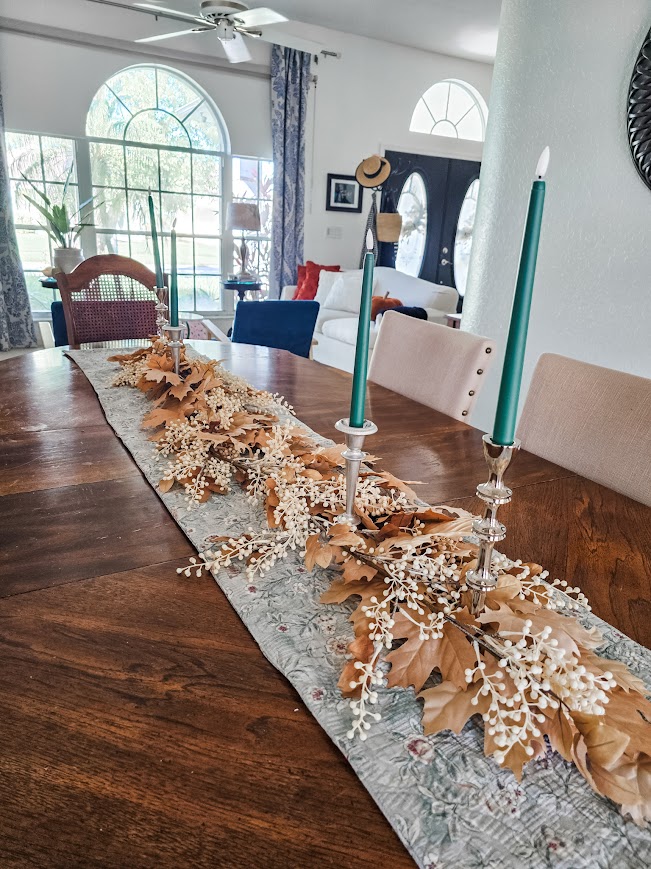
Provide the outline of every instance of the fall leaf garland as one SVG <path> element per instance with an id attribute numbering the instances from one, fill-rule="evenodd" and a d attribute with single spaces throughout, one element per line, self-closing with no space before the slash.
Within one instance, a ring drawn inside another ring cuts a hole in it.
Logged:
<path id="1" fill-rule="evenodd" d="M 387 472 L 364 469 L 361 475 L 355 506 L 363 524 L 355 529 L 336 521 L 344 509 L 345 489 L 343 446 L 321 448 L 291 417 L 291 409 L 281 397 L 257 390 L 216 363 L 182 357 L 180 375 L 175 374 L 165 340 L 154 340 L 151 347 L 111 359 L 121 364 L 113 385 L 139 388 L 154 405 L 142 420 L 167 466 L 159 485 L 162 492 L 181 485 L 190 508 L 239 484 L 266 514 L 266 527 L 251 528 L 237 537 L 219 538 L 183 572 L 223 569 L 236 561 L 243 562 L 249 575 L 264 574 L 293 549 L 303 553 L 307 569 L 337 567 L 339 573 L 321 599 L 324 604 L 358 600 L 350 618 L 355 636 L 338 685 L 350 701 L 353 720 L 348 736 L 364 738 L 380 715 L 375 709 L 382 688 L 412 688 L 422 703 L 423 732 L 460 731 L 474 715 L 484 720 L 484 751 L 520 778 L 524 763 L 545 753 L 547 744 L 574 763 L 591 787 L 614 801 L 639 824 L 651 819 L 651 703 L 645 698 L 645 686 L 620 662 L 606 660 L 594 652 L 602 642 L 596 631 L 585 629 L 573 615 L 588 605 L 580 590 L 548 577 L 541 567 L 495 555 L 498 587 L 488 594 L 484 612 L 472 616 L 464 576 L 475 563 L 476 547 L 469 540 L 471 516 L 463 511 L 422 505 L 410 487 Z"/>

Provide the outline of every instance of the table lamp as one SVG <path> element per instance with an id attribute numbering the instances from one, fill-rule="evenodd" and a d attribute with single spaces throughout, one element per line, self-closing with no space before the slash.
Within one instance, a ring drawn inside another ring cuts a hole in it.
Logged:
<path id="1" fill-rule="evenodd" d="M 248 202 L 234 202 L 229 204 L 227 215 L 227 229 L 243 231 L 259 232 L 261 228 L 261 223 L 260 212 L 257 204 Z M 247 270 L 248 248 L 247 250 L 246 238 L 243 237 L 240 245 L 241 269 L 237 279 L 243 280 L 253 277 Z"/>

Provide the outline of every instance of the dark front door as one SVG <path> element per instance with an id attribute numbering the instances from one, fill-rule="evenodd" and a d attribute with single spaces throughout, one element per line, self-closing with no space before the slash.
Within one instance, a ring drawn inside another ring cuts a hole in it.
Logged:
<path id="1" fill-rule="evenodd" d="M 392 167 L 391 175 L 383 187 L 381 211 L 400 211 L 403 215 L 403 233 L 398 245 L 382 244 L 380 254 L 380 264 L 396 267 L 427 280 L 457 288 L 462 296 L 465 289 L 465 273 L 455 276 L 455 243 L 460 229 L 459 242 L 469 248 L 467 222 L 459 218 L 469 210 L 465 203 L 470 190 L 476 198 L 476 188 L 471 187 L 479 176 L 480 162 L 436 157 L 387 150 L 385 154 Z M 458 248 L 457 265 L 460 272 L 464 272 L 462 248 Z"/>

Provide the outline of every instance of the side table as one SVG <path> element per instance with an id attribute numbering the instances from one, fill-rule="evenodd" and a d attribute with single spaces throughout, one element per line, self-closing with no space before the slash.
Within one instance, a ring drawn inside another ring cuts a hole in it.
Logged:
<path id="1" fill-rule="evenodd" d="M 246 295 L 249 292 L 254 294 L 262 292 L 262 285 L 257 281 L 225 281 L 222 286 L 226 290 L 237 292 L 239 301 L 245 300 Z"/>

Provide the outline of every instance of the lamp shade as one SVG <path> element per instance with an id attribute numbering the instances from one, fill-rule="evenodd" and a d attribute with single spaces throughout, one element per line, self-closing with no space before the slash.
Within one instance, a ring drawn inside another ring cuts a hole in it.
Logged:
<path id="1" fill-rule="evenodd" d="M 260 231 L 261 227 L 261 223 L 260 212 L 257 204 L 248 202 L 234 202 L 229 204 L 227 215 L 227 224 L 229 229 L 254 231 L 255 232 Z"/>

